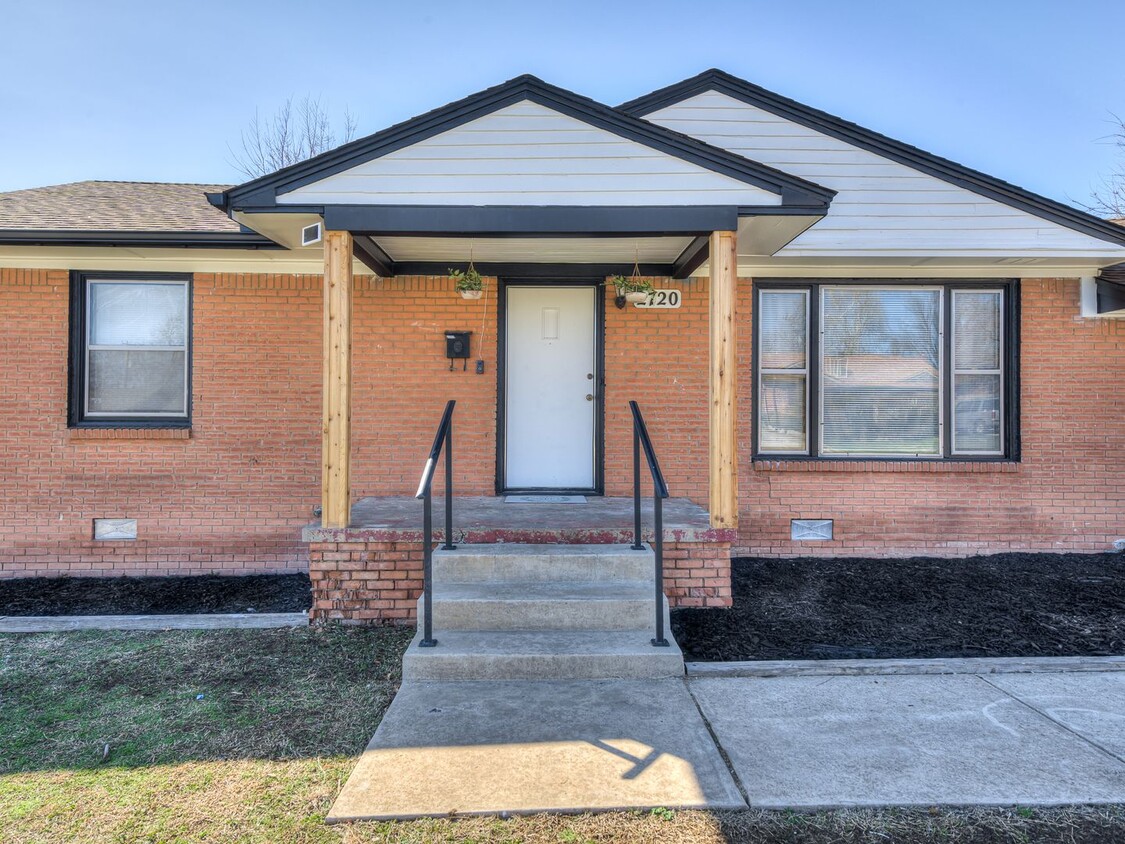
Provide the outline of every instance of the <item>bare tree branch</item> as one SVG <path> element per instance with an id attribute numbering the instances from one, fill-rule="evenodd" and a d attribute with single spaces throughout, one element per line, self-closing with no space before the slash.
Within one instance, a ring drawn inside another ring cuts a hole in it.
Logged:
<path id="1" fill-rule="evenodd" d="M 1103 140 L 1108 143 L 1112 143 L 1116 148 L 1118 156 L 1118 163 L 1110 173 L 1102 179 L 1101 186 L 1092 192 L 1090 203 L 1080 203 L 1085 211 L 1112 219 L 1125 219 L 1125 121 L 1116 115 L 1112 115 L 1115 126 L 1114 131 Z"/>
<path id="2" fill-rule="evenodd" d="M 238 150 L 228 146 L 232 165 L 249 178 L 257 178 L 320 154 L 352 139 L 356 132 L 356 120 L 347 108 L 344 112 L 339 137 L 333 129 L 330 114 L 320 98 L 307 95 L 295 103 L 291 96 L 269 119 L 263 120 L 258 110 L 240 134 Z"/>

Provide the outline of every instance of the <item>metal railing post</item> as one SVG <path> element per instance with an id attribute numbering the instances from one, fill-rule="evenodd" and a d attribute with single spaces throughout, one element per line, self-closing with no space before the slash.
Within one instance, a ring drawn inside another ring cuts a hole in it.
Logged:
<path id="1" fill-rule="evenodd" d="M 641 540 L 641 485 L 640 450 L 640 435 L 635 418 L 633 424 L 634 503 L 634 540 L 632 550 L 644 550 L 644 546 Z"/>
<path id="2" fill-rule="evenodd" d="M 656 617 L 655 621 L 656 635 L 652 642 L 653 646 L 666 647 L 670 645 L 665 636 L 663 605 L 663 531 L 662 498 L 654 483 L 654 524 L 655 590 Z"/>
<path id="3" fill-rule="evenodd" d="M 419 643 L 419 647 L 434 647 L 437 643 L 432 634 L 432 524 L 432 496 L 428 488 L 423 499 L 424 520 L 423 529 L 423 609 L 424 617 L 423 638 Z"/>
<path id="4" fill-rule="evenodd" d="M 452 540 L 453 476 L 452 437 L 452 419 L 451 417 L 447 429 L 445 447 L 446 451 L 445 468 L 445 521 L 443 550 L 452 550 L 456 548 Z"/>

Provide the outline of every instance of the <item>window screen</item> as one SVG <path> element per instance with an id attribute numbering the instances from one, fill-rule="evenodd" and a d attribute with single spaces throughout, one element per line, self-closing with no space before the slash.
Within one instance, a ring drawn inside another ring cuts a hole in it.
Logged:
<path id="1" fill-rule="evenodd" d="M 941 451 L 941 289 L 893 289 L 826 287 L 822 289 L 821 326 L 821 423 L 822 453 L 846 455 L 938 455 Z"/>
<path id="2" fill-rule="evenodd" d="M 188 282 L 175 281 L 88 280 L 87 285 L 84 402 L 84 416 L 90 418 L 125 417 L 186 417 L 187 410 L 188 312 Z"/>

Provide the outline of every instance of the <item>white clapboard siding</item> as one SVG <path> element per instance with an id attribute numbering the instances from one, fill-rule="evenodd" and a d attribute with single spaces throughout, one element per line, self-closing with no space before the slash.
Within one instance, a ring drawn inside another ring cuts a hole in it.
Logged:
<path id="1" fill-rule="evenodd" d="M 1058 255 L 1063 257 L 1125 253 L 1125 248 L 1094 238 L 988 198 L 824 134 L 718 92 L 706 92 L 645 116 L 651 121 L 838 191 L 827 216 L 776 253 L 780 257 L 838 257 L 927 255 L 954 256 Z"/>
<path id="2" fill-rule="evenodd" d="M 278 196 L 279 204 L 538 205 L 619 206 L 668 205 L 780 205 L 778 195 L 593 126 L 530 101 L 522 101 L 415 144 Z"/>

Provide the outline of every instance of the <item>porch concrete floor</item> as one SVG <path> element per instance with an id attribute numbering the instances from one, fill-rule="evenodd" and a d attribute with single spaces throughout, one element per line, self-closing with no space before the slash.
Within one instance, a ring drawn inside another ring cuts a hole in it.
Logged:
<path id="1" fill-rule="evenodd" d="M 588 496 L 585 503 L 507 503 L 503 497 L 485 497 L 455 497 L 453 509 L 454 541 L 459 543 L 602 544 L 619 544 L 633 541 L 633 498 Z M 422 535 L 422 502 L 411 497 L 365 497 L 353 504 L 350 527 L 327 529 L 313 524 L 304 529 L 303 538 L 305 542 L 418 542 Z M 711 527 L 708 510 L 686 498 L 669 498 L 663 503 L 664 541 L 699 542 L 732 542 L 738 531 Z M 642 501 L 642 533 L 645 541 L 651 541 L 653 526 L 653 501 L 647 494 Z M 443 539 L 444 498 L 435 492 L 433 506 L 435 539 Z"/>

